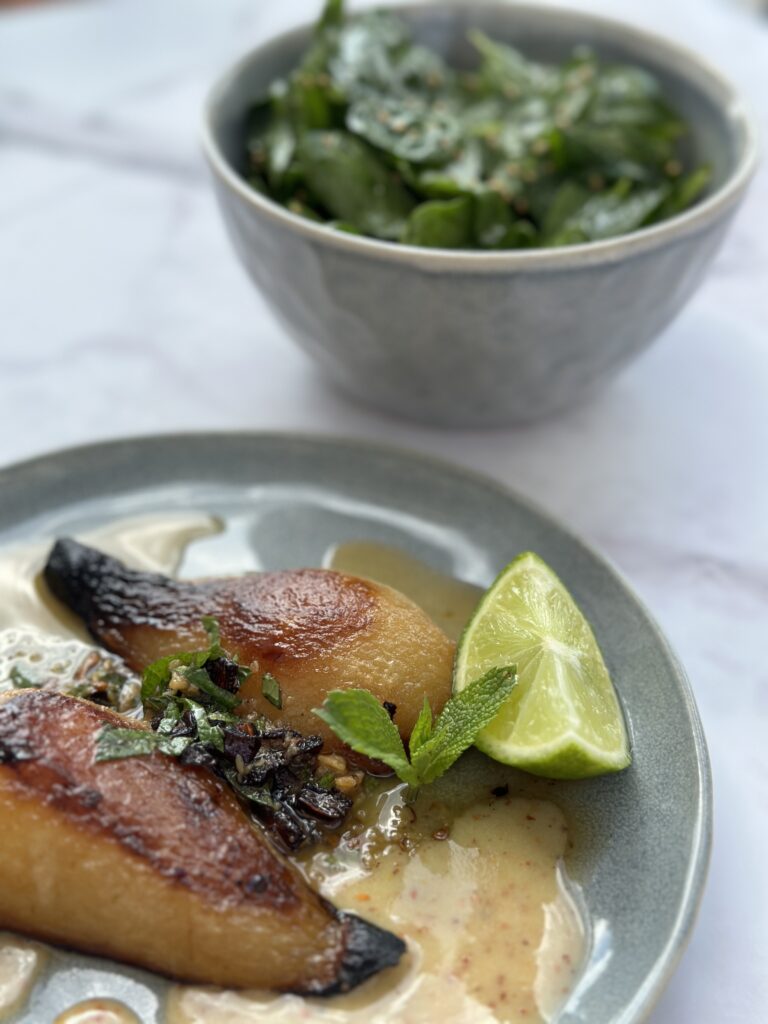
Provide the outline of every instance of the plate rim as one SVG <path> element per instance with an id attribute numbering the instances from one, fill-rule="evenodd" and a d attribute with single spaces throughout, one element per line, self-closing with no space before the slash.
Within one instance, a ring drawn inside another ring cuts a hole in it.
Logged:
<path id="1" fill-rule="evenodd" d="M 711 765 L 705 734 L 691 684 L 683 665 L 660 626 L 632 585 L 609 557 L 598 550 L 558 517 L 530 498 L 485 472 L 473 469 L 423 450 L 390 443 L 327 433 L 315 433 L 285 430 L 189 430 L 129 435 L 56 448 L 0 466 L 0 491 L 19 476 L 21 485 L 34 486 L 34 474 L 67 458 L 87 459 L 91 455 L 102 457 L 111 450 L 138 448 L 150 453 L 156 443 L 190 446 L 201 443 L 225 446 L 252 442 L 263 446 L 292 444 L 317 447 L 326 450 L 345 448 L 428 466 L 435 471 L 457 478 L 463 478 L 496 493 L 501 499 L 513 502 L 566 536 L 585 553 L 622 588 L 642 613 L 657 643 L 668 660 L 690 721 L 700 783 L 696 825 L 678 914 L 665 944 L 642 983 L 613 1024 L 638 1024 L 647 1019 L 675 972 L 691 938 L 704 894 L 711 857 L 713 832 L 713 789 Z"/>

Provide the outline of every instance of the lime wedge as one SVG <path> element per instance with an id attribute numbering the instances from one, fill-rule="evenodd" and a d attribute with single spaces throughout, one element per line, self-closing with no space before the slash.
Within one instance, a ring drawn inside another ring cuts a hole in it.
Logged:
<path id="1" fill-rule="evenodd" d="M 626 729 L 617 697 L 594 634 L 569 592 L 551 569 L 534 553 L 523 553 L 502 571 L 480 602 L 458 645 L 454 678 L 455 693 L 495 666 L 518 665 L 518 683 L 496 719 L 478 735 L 475 746 L 496 760 L 545 777 L 575 779 L 623 770 L 631 761 Z"/>

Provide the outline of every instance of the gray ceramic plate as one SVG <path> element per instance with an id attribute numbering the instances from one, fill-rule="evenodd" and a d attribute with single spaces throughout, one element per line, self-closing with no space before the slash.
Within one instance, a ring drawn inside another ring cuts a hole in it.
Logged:
<path id="1" fill-rule="evenodd" d="M 78 448 L 0 471 L 0 543 L 26 541 L 97 526 L 117 517 L 157 511 L 200 510 L 220 515 L 230 526 L 215 550 L 222 569 L 316 565 L 334 542 L 366 538 L 396 544 L 439 569 L 483 585 L 521 549 L 534 549 L 554 566 L 590 618 L 620 694 L 632 735 L 634 763 L 623 775 L 583 783 L 557 784 L 553 796 L 569 816 L 576 852 L 567 866 L 583 892 L 591 926 L 588 962 L 581 981 L 558 1020 L 562 1024 L 629 1024 L 644 1018 L 669 977 L 690 933 L 705 879 L 711 834 L 710 776 L 705 741 L 689 685 L 662 635 L 631 591 L 610 566 L 565 529 L 521 499 L 482 477 L 403 452 L 349 442 L 266 435 L 204 435 L 142 439 Z M 55 957 L 18 1022 L 39 1024 L 79 998 L 110 994 L 125 1000 L 147 1024 L 161 1021 L 162 982 L 146 973 L 63 953 Z"/>

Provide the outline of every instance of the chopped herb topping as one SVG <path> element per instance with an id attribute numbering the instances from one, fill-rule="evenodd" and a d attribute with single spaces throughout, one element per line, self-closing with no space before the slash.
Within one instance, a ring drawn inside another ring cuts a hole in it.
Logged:
<path id="1" fill-rule="evenodd" d="M 97 762 L 158 753 L 177 758 L 184 764 L 205 767 L 227 782 L 258 820 L 290 851 L 320 838 L 324 829 L 339 827 L 353 804 L 336 786 L 336 775 L 319 770 L 318 759 L 323 744 L 320 736 L 304 736 L 290 728 L 276 727 L 260 716 L 234 714 L 240 703 L 238 690 L 251 671 L 241 665 L 222 648 L 217 623 L 212 618 L 204 620 L 210 646 L 205 650 L 179 653 L 154 662 L 144 672 L 142 691 L 146 708 L 155 712 L 150 730 L 105 726 L 98 737 Z M 282 704 L 278 681 L 267 673 L 262 689 L 274 707 Z"/>

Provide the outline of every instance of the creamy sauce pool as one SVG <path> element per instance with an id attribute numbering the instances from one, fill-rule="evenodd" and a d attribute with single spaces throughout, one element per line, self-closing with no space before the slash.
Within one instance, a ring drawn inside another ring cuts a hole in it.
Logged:
<path id="1" fill-rule="evenodd" d="M 386 780 L 372 783 L 335 848 L 314 848 L 298 860 L 309 881 L 336 904 L 392 929 L 407 940 L 409 952 L 398 969 L 382 974 L 348 995 L 325 1000 L 172 986 L 166 1009 L 166 1024 L 240 1024 L 317 1022 L 321 1024 L 475 1024 L 518 1021 L 547 1021 L 555 1015 L 572 987 L 583 956 L 584 936 L 581 920 L 569 893 L 562 864 L 567 845 L 567 826 L 560 810 L 553 803 L 520 795 L 520 776 L 472 751 L 443 778 L 423 791 L 413 808 L 402 803 L 402 787 Z M 49 596 L 38 578 L 49 544 L 0 551 L 0 688 L 6 688 L 12 663 L 67 676 L 92 651 L 80 624 Z M 459 635 L 479 596 L 479 589 L 439 573 L 395 549 L 357 541 L 337 547 L 326 560 L 328 567 L 376 579 L 409 594 L 453 639 Z M 221 524 L 205 515 L 179 515 L 125 520 L 80 538 L 140 568 L 174 573 L 190 540 L 217 532 Z M 29 995 L 45 948 L 6 936 L 0 943 L 0 1016 L 13 1012 Z M 123 1024 L 136 1018 L 125 1007 L 104 1000 L 83 1002 L 61 1014 L 56 1024 Z"/>

